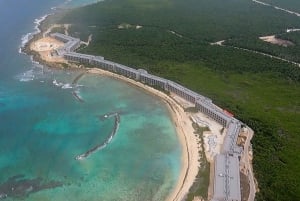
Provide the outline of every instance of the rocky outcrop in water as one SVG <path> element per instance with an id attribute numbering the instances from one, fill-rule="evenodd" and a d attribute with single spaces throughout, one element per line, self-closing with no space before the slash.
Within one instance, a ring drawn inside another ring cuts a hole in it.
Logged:
<path id="1" fill-rule="evenodd" d="M 85 152 L 85 153 L 79 155 L 74 158 L 77 160 L 82 160 L 86 158 L 93 153 L 100 150 L 104 149 L 111 141 L 116 134 L 119 127 L 120 121 L 120 117 L 119 113 L 115 112 L 111 113 L 109 113 L 101 116 L 100 119 L 103 120 L 104 120 L 111 117 L 115 117 L 114 127 L 112 131 L 108 137 L 103 143 L 99 144 Z"/>

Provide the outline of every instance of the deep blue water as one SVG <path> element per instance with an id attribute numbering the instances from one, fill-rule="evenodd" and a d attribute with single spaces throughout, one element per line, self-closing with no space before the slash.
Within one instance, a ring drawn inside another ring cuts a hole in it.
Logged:
<path id="1" fill-rule="evenodd" d="M 181 149 L 177 138 L 175 129 L 166 106 L 157 98 L 125 83 L 110 78 L 93 75 L 85 75 L 76 86 L 69 85 L 80 72 L 73 72 L 48 69 L 33 63 L 29 56 L 19 53 L 20 46 L 25 35 L 30 32 L 34 32 L 34 21 L 48 13 L 52 12 L 51 7 L 58 6 L 76 6 L 92 2 L 75 0 L 67 4 L 58 0 L 36 1 L 0 0 L 1 45 L 0 50 L 0 198 L 6 196 L 5 200 L 145 200 L 163 200 L 170 192 L 176 183 L 180 168 Z M 114 125 L 114 118 L 99 121 L 99 116 L 108 112 L 119 112 L 121 119 L 119 130 L 113 139 L 104 149 L 93 154 L 84 160 L 78 161 L 74 159 L 76 155 L 81 154 L 107 139 Z M 81 103 L 72 96 L 72 91 L 77 91 L 85 102 Z"/>

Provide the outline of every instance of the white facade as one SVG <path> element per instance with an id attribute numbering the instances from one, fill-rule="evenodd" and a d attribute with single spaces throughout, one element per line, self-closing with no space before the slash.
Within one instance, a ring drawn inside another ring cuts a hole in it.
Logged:
<path id="1" fill-rule="evenodd" d="M 64 53 L 64 58 L 70 61 L 78 62 L 88 64 L 94 59 L 94 56 L 90 55 L 77 53 L 74 52 Z"/>
<path id="2" fill-rule="evenodd" d="M 227 127 L 229 124 L 232 118 L 232 117 L 222 111 L 219 110 L 215 107 L 214 107 L 212 103 L 209 103 L 200 99 L 196 101 L 195 106 L 200 112 L 205 114 L 209 116 L 209 117 L 213 119 L 220 124 L 224 126 L 222 127 Z"/>
<path id="3" fill-rule="evenodd" d="M 188 89 L 174 82 L 170 81 L 168 81 L 167 90 L 174 93 L 188 101 L 192 103 L 195 103 L 197 99 L 204 98 L 203 96 Z"/>
<path id="4" fill-rule="evenodd" d="M 115 64 L 114 67 L 115 72 L 119 74 L 124 75 L 126 77 L 131 78 L 137 80 L 139 72 L 136 70 L 126 66 L 119 64 Z"/>
<path id="5" fill-rule="evenodd" d="M 111 71 L 115 70 L 114 69 L 114 67 L 115 63 L 113 62 L 108 61 L 103 59 L 98 58 L 94 58 L 91 62 L 91 64 L 96 66 L 104 70 Z"/>
<path id="6" fill-rule="evenodd" d="M 141 73 L 140 76 L 140 81 L 143 83 L 153 86 L 159 86 L 161 89 L 166 90 L 167 88 L 167 80 L 147 73 Z"/>
<path id="7" fill-rule="evenodd" d="M 52 37 L 54 37 L 54 38 L 63 42 L 66 43 L 69 41 L 76 39 L 72 37 L 64 34 L 58 33 L 53 33 L 49 35 Z"/>

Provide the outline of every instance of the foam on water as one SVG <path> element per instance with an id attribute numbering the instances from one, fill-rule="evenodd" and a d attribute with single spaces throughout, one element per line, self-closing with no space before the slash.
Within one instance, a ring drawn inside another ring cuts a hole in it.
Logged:
<path id="1" fill-rule="evenodd" d="M 72 89 L 73 88 L 72 84 L 68 83 L 66 85 L 65 83 L 62 87 L 62 89 Z"/>
<path id="2" fill-rule="evenodd" d="M 66 5 L 64 6 L 71 7 L 78 7 L 87 5 L 92 4 L 99 2 L 105 1 L 103 0 L 66 0 L 64 4 Z"/>
<path id="3" fill-rule="evenodd" d="M 74 91 L 77 93 L 81 92 L 79 91 L 79 87 L 83 87 L 83 85 L 79 85 L 70 83 L 66 83 L 60 82 L 55 79 L 52 81 L 52 82 L 54 86 L 60 87 L 62 89 L 78 89 Z"/>
<path id="4" fill-rule="evenodd" d="M 28 70 L 28 71 L 20 75 L 16 76 L 17 79 L 19 79 L 19 81 L 24 82 L 32 81 L 33 80 L 35 76 L 34 75 L 33 70 Z"/>
<path id="5" fill-rule="evenodd" d="M 39 28 L 40 24 L 50 15 L 52 14 L 47 14 L 39 18 L 36 18 L 34 21 L 35 26 L 34 27 L 34 31 L 26 34 L 22 36 L 21 41 L 21 45 L 19 49 L 19 53 L 22 53 L 22 48 L 24 48 L 27 43 L 32 39 L 34 35 L 39 33 L 42 31 Z"/>
<path id="6" fill-rule="evenodd" d="M 64 85 L 63 83 L 58 83 L 56 79 L 54 79 L 52 83 L 53 83 L 53 85 L 60 87 Z"/>
<path id="7" fill-rule="evenodd" d="M 49 74 L 50 69 L 47 68 L 43 66 L 36 62 L 35 62 L 31 68 L 30 69 L 15 76 L 16 79 L 22 82 L 27 82 L 35 80 L 43 79 L 47 79 L 50 75 Z"/>

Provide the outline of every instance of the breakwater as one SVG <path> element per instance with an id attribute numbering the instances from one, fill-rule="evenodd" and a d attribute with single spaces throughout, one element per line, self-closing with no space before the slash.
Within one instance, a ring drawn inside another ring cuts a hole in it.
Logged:
<path id="1" fill-rule="evenodd" d="M 73 91 L 72 94 L 75 98 L 77 100 L 82 103 L 84 103 L 84 101 L 81 97 L 77 92 L 78 91 Z"/>
<path id="2" fill-rule="evenodd" d="M 115 112 L 114 113 L 110 113 L 106 114 L 103 115 L 103 120 L 108 118 L 113 117 L 115 118 L 114 122 L 114 126 L 113 129 L 108 137 L 103 143 L 99 144 L 85 152 L 85 153 L 79 155 L 74 158 L 77 160 L 82 160 L 86 158 L 92 154 L 105 148 L 112 140 L 116 134 L 119 128 L 120 122 L 120 117 L 119 113 Z"/>
<path id="3" fill-rule="evenodd" d="M 74 85 L 78 83 L 79 79 L 80 79 L 84 76 L 85 72 L 84 72 L 80 74 L 73 80 L 72 84 Z"/>
<path id="4" fill-rule="evenodd" d="M 72 93 L 72 94 L 75 98 L 77 100 L 82 103 L 84 103 L 84 101 L 80 95 L 79 96 L 78 91 L 74 90 Z M 85 74 L 85 72 L 84 72 L 80 74 L 73 80 L 72 85 L 75 85 L 73 86 L 77 85 L 77 84 L 80 78 L 81 79 Z"/>

